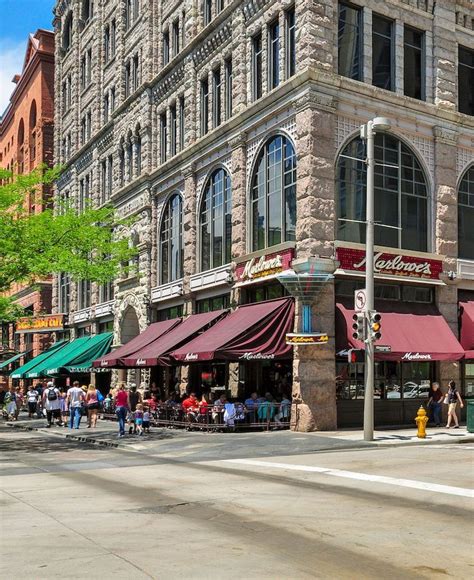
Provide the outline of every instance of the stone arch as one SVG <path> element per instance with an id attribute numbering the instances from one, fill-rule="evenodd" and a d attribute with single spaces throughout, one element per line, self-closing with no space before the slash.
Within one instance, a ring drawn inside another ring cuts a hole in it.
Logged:
<path id="1" fill-rule="evenodd" d="M 120 340 L 121 344 L 125 344 L 137 336 L 140 332 L 140 328 L 138 316 L 135 310 L 132 306 L 128 306 L 124 312 L 121 319 L 120 326 Z"/>

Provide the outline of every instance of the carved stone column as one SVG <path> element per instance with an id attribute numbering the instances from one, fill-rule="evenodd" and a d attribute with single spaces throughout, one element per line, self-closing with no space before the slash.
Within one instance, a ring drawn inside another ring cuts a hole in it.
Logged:
<path id="1" fill-rule="evenodd" d="M 246 165 L 247 161 L 246 142 L 246 134 L 242 132 L 230 142 L 232 150 L 231 156 L 232 160 L 232 257 L 236 258 L 242 255 L 246 254 L 247 220 L 247 176 Z"/>

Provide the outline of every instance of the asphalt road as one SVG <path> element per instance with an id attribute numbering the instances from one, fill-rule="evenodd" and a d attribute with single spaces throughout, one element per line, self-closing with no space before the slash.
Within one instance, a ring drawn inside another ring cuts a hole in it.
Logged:
<path id="1" fill-rule="evenodd" d="M 70 441 L 50 433 L 17 431 L 1 425 L 0 430 L 0 556 L 3 578 L 171 579 L 308 579 L 359 579 L 470 578 L 474 577 L 473 476 L 473 445 L 438 445 L 327 451 L 323 453 L 259 454 L 245 453 L 244 447 L 229 458 L 193 455 L 190 441 L 183 457 L 173 453 L 106 448 Z"/>

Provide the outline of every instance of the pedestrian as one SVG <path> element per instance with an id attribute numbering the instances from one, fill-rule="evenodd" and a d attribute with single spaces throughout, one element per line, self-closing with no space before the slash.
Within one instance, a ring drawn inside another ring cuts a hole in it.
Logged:
<path id="1" fill-rule="evenodd" d="M 119 425 L 119 437 L 123 437 L 125 434 L 125 423 L 130 406 L 129 395 L 125 388 L 123 383 L 119 385 L 118 390 L 115 395 L 114 399 L 116 414 L 118 419 Z"/>
<path id="2" fill-rule="evenodd" d="M 143 429 L 145 433 L 149 434 L 150 432 L 150 416 L 151 418 L 150 408 L 147 406 L 144 407 L 143 418 Z"/>
<path id="3" fill-rule="evenodd" d="M 16 398 L 16 392 L 14 387 L 10 386 L 5 395 L 4 400 L 4 412 L 6 415 L 7 419 L 11 420 L 15 420 L 16 416 L 17 407 Z"/>
<path id="4" fill-rule="evenodd" d="M 63 426 L 66 427 L 67 423 L 67 419 L 66 415 L 67 411 L 67 405 L 66 398 L 67 396 L 65 388 L 61 388 L 60 391 L 60 401 L 61 421 Z"/>
<path id="5" fill-rule="evenodd" d="M 432 385 L 428 402 L 428 406 L 430 410 L 430 414 L 432 422 L 434 422 L 437 428 L 441 425 L 442 417 L 441 419 L 442 408 L 443 394 L 440 388 L 439 383 L 435 382 Z"/>
<path id="6" fill-rule="evenodd" d="M 61 405 L 60 392 L 58 388 L 53 385 L 55 384 L 51 381 L 47 383 L 47 388 L 43 392 L 42 401 L 43 399 L 43 407 L 46 411 L 47 423 L 46 427 L 50 428 L 52 425 L 53 419 L 56 419 L 58 424 L 62 427 L 61 412 Z"/>
<path id="7" fill-rule="evenodd" d="M 85 399 L 85 395 L 83 390 L 82 390 L 78 381 L 74 381 L 72 386 L 67 392 L 66 401 L 67 399 L 67 405 L 69 409 L 69 427 L 72 428 L 79 429 L 82 413 L 82 406 Z"/>
<path id="8" fill-rule="evenodd" d="M 88 428 L 95 428 L 96 426 L 99 408 L 100 406 L 98 393 L 96 387 L 93 385 L 89 385 L 87 392 L 85 401 L 86 403 L 88 418 Z"/>
<path id="9" fill-rule="evenodd" d="M 137 388 L 136 384 L 132 383 L 130 387 L 129 398 L 130 409 L 133 413 L 136 410 L 137 404 L 142 403 L 142 396 L 141 394 L 138 390 L 137 392 Z"/>
<path id="10" fill-rule="evenodd" d="M 28 409 L 28 415 L 30 419 L 36 415 L 39 397 L 38 391 L 31 384 L 28 388 L 27 395 L 26 394 Z"/>
<path id="11" fill-rule="evenodd" d="M 451 428 L 451 420 L 453 420 L 455 429 L 459 428 L 459 424 L 458 419 L 456 412 L 457 404 L 459 402 L 462 409 L 464 406 L 462 399 L 457 389 L 454 381 L 450 381 L 448 391 L 445 397 L 445 401 L 448 405 L 448 416 L 446 428 Z"/>
<path id="12" fill-rule="evenodd" d="M 138 403 L 134 415 L 135 430 L 137 435 L 142 436 L 143 434 L 143 415 L 144 417 L 143 405 L 140 403 Z"/>

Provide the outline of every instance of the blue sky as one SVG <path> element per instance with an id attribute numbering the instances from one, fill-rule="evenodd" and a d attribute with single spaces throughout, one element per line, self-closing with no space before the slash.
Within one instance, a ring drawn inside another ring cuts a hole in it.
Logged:
<path id="1" fill-rule="evenodd" d="M 0 0 L 0 115 L 8 103 L 8 99 L 14 87 L 10 80 L 14 74 L 21 72 L 28 34 L 40 28 L 52 29 L 52 11 L 55 1 L 51 0 Z"/>

